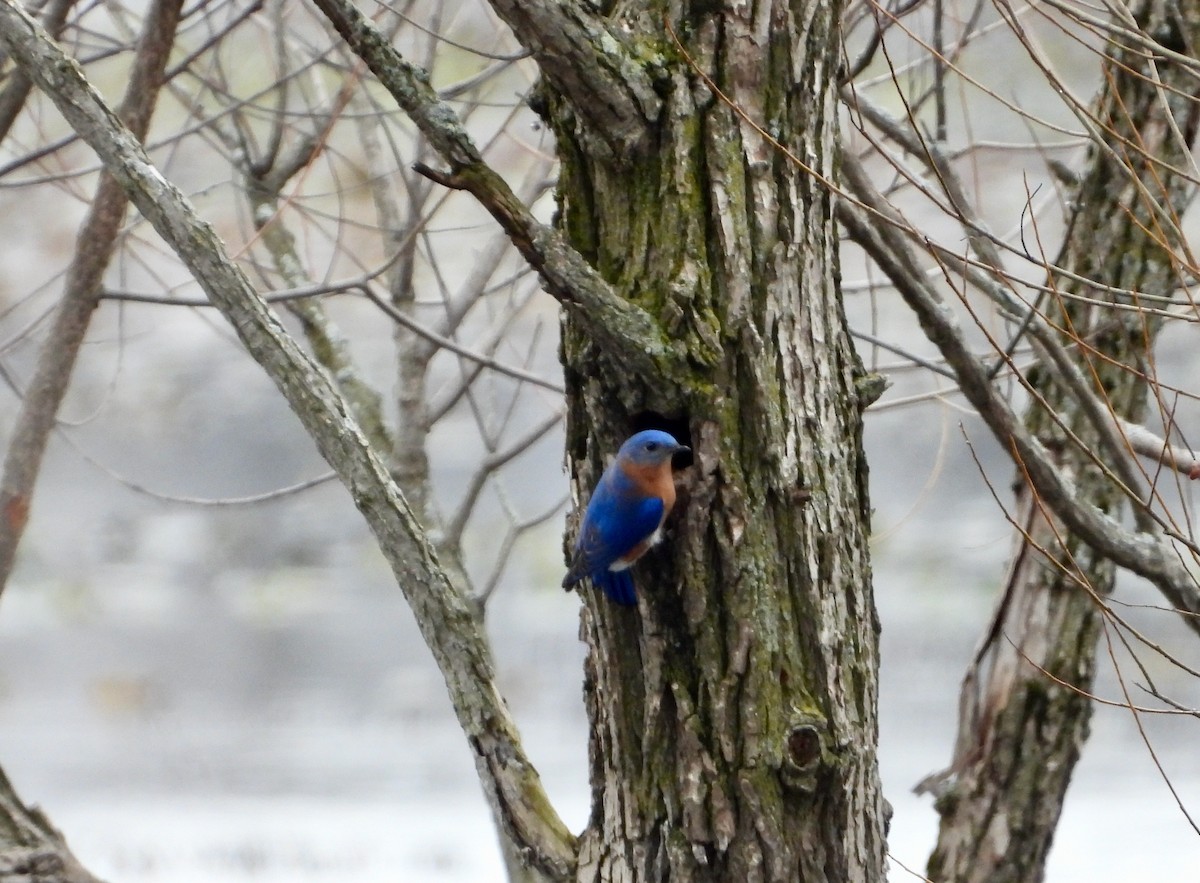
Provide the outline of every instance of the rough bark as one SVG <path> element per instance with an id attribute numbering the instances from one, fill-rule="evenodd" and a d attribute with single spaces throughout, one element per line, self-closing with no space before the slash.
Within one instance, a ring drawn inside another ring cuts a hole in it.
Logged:
<path id="1" fill-rule="evenodd" d="M 662 111 L 645 113 L 650 149 L 622 149 L 624 136 L 598 137 L 594 121 L 575 126 L 592 100 L 588 77 L 548 77 L 547 103 L 564 156 L 563 235 L 539 223 L 490 168 L 424 79 L 348 3 L 316 1 L 413 118 L 449 171 L 429 175 L 477 195 L 571 313 L 564 346 L 573 406 L 570 453 L 585 485 L 607 450 L 650 411 L 666 415 L 695 451 L 671 551 L 639 566 L 642 606 L 626 612 L 588 594 L 584 628 L 592 647 L 587 670 L 595 810 L 579 851 L 549 805 L 495 687 L 489 658 L 464 599 L 450 585 L 412 513 L 332 385 L 280 326 L 178 191 L 166 182 L 82 77 L 11 0 L 0 0 L 0 41 L 99 155 L 160 235 L 174 248 L 281 390 L 374 529 L 440 666 L 505 834 L 540 872 L 553 879 L 700 880 L 877 880 L 884 875 L 884 809 L 875 757 L 877 638 L 865 536 L 868 513 L 857 366 L 839 301 L 830 193 L 713 94 L 694 66 L 828 179 L 836 167 L 836 3 L 682 8 L 674 21 L 679 46 L 657 17 L 608 16 L 602 29 L 573 31 L 573 39 L 595 40 L 580 63 L 616 52 L 653 81 Z"/>
<path id="2" fill-rule="evenodd" d="M 664 334 L 658 323 L 642 309 L 617 294 L 593 266 L 554 229 L 540 222 L 497 173 L 488 166 L 453 111 L 430 87 L 427 73 L 401 56 L 380 32 L 347 0 L 313 0 L 350 48 L 359 55 L 410 118 L 449 172 L 441 172 L 418 162 L 414 167 L 440 184 L 471 193 L 490 212 L 531 267 L 538 273 L 547 292 L 577 313 L 577 319 L 613 353 L 626 361 L 633 370 L 647 373 L 686 363 L 687 353 Z M 580 101 L 595 100 L 589 92 Z"/>
<path id="3" fill-rule="evenodd" d="M 601 28 L 575 28 L 577 4 L 559 4 L 539 26 L 598 42 L 572 54 L 584 66 L 610 54 L 638 60 L 663 104 L 624 145 L 596 130 L 590 75 L 546 66 L 545 110 L 558 135 L 563 167 L 561 234 L 538 223 L 490 168 L 425 80 L 345 1 L 314 1 L 415 122 L 448 171 L 419 167 L 434 181 L 472 193 L 491 212 L 569 315 L 564 351 L 572 410 L 569 451 L 582 488 L 599 473 L 600 458 L 651 411 L 665 416 L 697 453 L 675 529 L 677 555 L 638 564 L 644 602 L 637 612 L 617 610 L 588 595 L 588 705 L 593 718 L 594 813 L 580 850 L 579 879 L 872 880 L 882 877 L 884 811 L 875 758 L 876 633 L 864 534 L 867 515 L 857 370 L 837 295 L 830 195 L 716 97 L 652 10 L 609 10 Z M 836 164 L 836 5 L 775 3 L 756 8 L 686 7 L 674 21 L 688 51 L 719 87 L 828 178 Z M 514 19 L 519 39 L 532 48 L 542 38 Z"/>
<path id="4" fill-rule="evenodd" d="M 545 111 L 559 138 L 561 225 L 570 241 L 618 293 L 645 310 L 687 355 L 683 363 L 661 372 L 639 371 L 590 332 L 585 316 L 568 309 L 563 348 L 569 400 L 568 451 L 582 496 L 619 440 L 658 418 L 694 449 L 694 463 L 680 475 L 680 496 L 667 545 L 637 565 L 638 610 L 616 608 L 597 592 L 585 592 L 586 702 L 591 723 L 592 816 L 581 841 L 578 880 L 874 881 L 883 877 L 884 809 L 875 757 L 877 633 L 866 547 L 867 502 L 855 360 L 839 301 L 830 195 L 709 89 L 693 61 L 726 96 L 829 178 L 838 162 L 834 99 L 837 5 L 768 3 L 751 7 L 683 4 L 673 21 L 682 49 L 660 22 L 615 12 L 610 27 L 653 57 L 663 109 L 648 152 L 612 162 L 579 110 L 588 99 L 547 76 Z"/>
<path id="5" fill-rule="evenodd" d="M 1026 883 L 1041 881 L 1068 784 L 1088 733 L 1092 702 L 1078 691 L 1091 692 L 1096 666 L 1097 637 L 1104 626 L 1103 599 L 1111 592 L 1116 570 L 1111 560 L 1088 546 L 1074 530 L 1050 513 L 1018 474 L 1015 550 L 997 611 L 963 683 L 954 761 L 945 775 L 925 785 L 938 794 L 939 839 L 927 869 L 932 881 Z M 1103 285 L 1155 295 L 1171 293 L 1181 271 L 1171 252 L 1182 244 L 1174 223 L 1195 191 L 1181 172 L 1189 167 L 1188 148 L 1196 133 L 1195 75 L 1160 58 L 1155 73 L 1140 51 L 1114 51 L 1105 68 L 1106 85 L 1094 111 L 1103 126 L 1103 143 L 1094 146 L 1072 202 L 1076 208 L 1057 265 L 1068 272 L 1050 284 L 1103 301 L 1108 295 L 1076 280 L 1092 278 Z M 1052 319 L 1085 344 L 1071 351 L 1115 415 L 1136 423 L 1144 417 L 1149 389 L 1143 372 L 1159 323 L 1154 317 L 1062 300 L 1045 305 Z M 1094 459 L 1103 446 L 1095 425 L 1053 365 L 1042 364 L 1028 376 L 1037 399 L 1026 414 L 1026 427 L 1052 452 L 1062 472 L 1073 480 L 1080 499 L 1108 514 L 1120 515 L 1127 498 Z M 1146 32 L 1159 38 L 1174 32 L 1192 46 L 1200 35 L 1200 7 L 1189 1 L 1170 16 L 1157 1 L 1134 11 Z"/>
<path id="6" fill-rule="evenodd" d="M 636 55 L 633 41 L 627 41 L 606 19 L 593 13 L 588 4 L 558 2 L 554 0 L 493 0 L 493 7 L 535 59 L 543 75 L 562 94 L 589 98 L 574 105 L 580 119 L 586 120 L 591 136 L 617 161 L 646 147 L 662 106 L 649 69 Z"/>
<path id="7" fill-rule="evenodd" d="M 7 777 L 0 770 L 0 883 L 100 883 L 99 879 L 86 870 L 75 858 L 68 848 L 63 837 L 38 808 L 24 804 L 16 794 Z"/>

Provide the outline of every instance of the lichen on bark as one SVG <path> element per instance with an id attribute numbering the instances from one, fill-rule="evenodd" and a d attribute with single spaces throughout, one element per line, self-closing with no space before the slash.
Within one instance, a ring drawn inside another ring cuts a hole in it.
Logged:
<path id="1" fill-rule="evenodd" d="M 884 808 L 875 760 L 877 633 L 866 546 L 867 506 L 857 379 L 862 373 L 848 337 L 837 286 L 837 259 L 828 194 L 708 87 L 697 66 L 729 97 L 829 179 L 835 174 L 837 130 L 833 93 L 836 9 L 814 5 L 803 8 L 809 40 L 792 41 L 785 34 L 799 26 L 791 6 L 774 2 L 751 12 L 687 5 L 672 23 L 682 45 L 660 55 L 662 111 L 651 151 L 617 165 L 594 147 L 573 111 L 575 99 L 544 83 L 544 109 L 561 145 L 560 227 L 618 293 L 642 307 L 685 353 L 667 372 L 639 373 L 609 351 L 568 311 L 562 340 L 569 401 L 568 448 L 581 492 L 598 474 L 603 456 L 641 421 L 661 419 L 686 431 L 694 462 L 680 473 L 680 497 L 667 546 L 638 564 L 639 608 L 634 614 L 586 593 L 582 631 L 589 645 L 585 697 L 591 722 L 592 819 L 581 840 L 579 879 L 682 880 L 882 879 Z M 673 45 L 661 22 L 625 21 L 631 39 Z"/>

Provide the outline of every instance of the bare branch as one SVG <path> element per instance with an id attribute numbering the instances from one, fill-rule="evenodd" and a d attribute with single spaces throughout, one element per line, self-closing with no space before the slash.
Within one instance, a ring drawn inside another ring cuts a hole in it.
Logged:
<path id="1" fill-rule="evenodd" d="M 298 286 L 308 281 L 301 271 L 302 263 L 296 248 L 294 235 L 279 215 L 283 200 L 283 189 L 292 178 L 312 162 L 324 141 L 323 137 L 307 133 L 287 152 L 282 151 L 283 123 L 277 119 L 272 126 L 267 152 L 260 160 L 254 160 L 244 151 L 237 152 L 245 178 L 253 222 L 282 279 L 291 286 Z M 315 357 L 323 365 L 349 402 L 370 443 L 380 450 L 389 450 L 392 441 L 382 412 L 382 397 L 365 379 L 351 356 L 347 341 L 316 298 L 289 300 L 286 307 L 300 322 Z M 350 98 L 345 86 L 334 108 L 326 117 L 312 121 L 316 130 L 325 131 Z M 286 99 L 285 92 L 279 99 L 282 104 Z M 281 46 L 280 57 L 285 55 Z"/>
<path id="2" fill-rule="evenodd" d="M 559 393 L 563 391 L 562 385 L 546 379 L 538 374 L 505 364 L 471 350 L 450 339 L 437 334 L 398 311 L 368 285 L 361 288 L 372 302 L 392 320 L 404 326 L 439 347 L 494 371 L 537 386 Z"/>
<path id="3" fill-rule="evenodd" d="M 53 100 L 66 119 L 96 151 L 142 213 L 185 262 L 215 304 L 229 319 L 246 347 L 272 378 L 346 487 L 378 539 L 443 674 L 459 720 L 474 751 L 484 787 L 499 810 L 508 835 L 528 850 L 533 862 L 554 879 L 567 880 L 575 863 L 575 842 L 549 803 L 497 687 L 490 657 L 470 605 L 448 582 L 425 535 L 383 464 L 367 444 L 346 403 L 321 371 L 290 337 L 254 291 L 243 272 L 230 261 L 213 229 L 199 218 L 180 190 L 167 182 L 78 69 L 13 0 L 0 0 L 0 44 Z"/>
<path id="4" fill-rule="evenodd" d="M 462 533 L 487 480 L 500 468 L 530 448 L 550 431 L 562 422 L 562 414 L 554 413 L 532 428 L 520 438 L 503 450 L 494 451 L 487 456 L 472 476 L 459 507 L 447 526 L 447 537 L 450 542 L 456 545 L 461 541 Z"/>
<path id="5" fill-rule="evenodd" d="M 103 174 L 90 209 L 77 237 L 75 254 L 66 276 L 63 297 L 29 383 L 5 459 L 0 485 L 0 593 L 7 584 L 27 519 L 43 456 L 92 315 L 98 303 L 103 275 L 112 257 L 129 200 L 113 177 Z M 172 46 L 183 0 L 160 0 L 151 6 L 119 115 L 129 124 L 128 135 L 136 141 L 144 139 L 163 79 L 163 71 Z M 32 76 L 23 68 L 21 74 Z"/>
<path id="6" fill-rule="evenodd" d="M 1112 415 L 1114 426 L 1124 437 L 1136 453 L 1163 464 L 1193 480 L 1200 479 L 1200 456 L 1188 448 L 1172 444 L 1143 426 Z"/>
<path id="7" fill-rule="evenodd" d="M 519 200 L 500 176 L 487 165 L 452 110 L 429 87 L 427 74 L 406 61 L 347 0 L 313 0 L 353 50 L 367 64 L 410 117 L 450 169 L 443 174 L 423 165 L 420 169 L 442 185 L 469 192 L 497 220 L 524 257 L 540 275 L 548 292 L 577 314 L 579 320 L 614 357 L 642 374 L 660 372 L 683 355 L 647 312 L 616 295 L 610 286 L 556 231 L 537 221 L 527 206 Z"/>
<path id="8" fill-rule="evenodd" d="M 7 77 L 7 81 L 0 95 L 0 141 L 7 136 L 20 111 L 24 106 L 33 84 L 22 71 L 14 71 Z M 67 14 L 76 0 L 52 0 L 45 12 L 42 24 L 50 34 L 56 38 L 64 23 Z"/>
<path id="9" fill-rule="evenodd" d="M 517 543 L 525 533 L 541 525 L 560 513 L 569 500 L 569 495 L 565 495 L 543 511 L 523 521 L 517 520 L 515 512 L 505 496 L 501 493 L 501 501 L 510 520 L 510 524 L 495 559 L 490 574 L 474 600 L 482 611 L 497 587 L 504 572 L 511 554 Z"/>
<path id="10" fill-rule="evenodd" d="M 116 471 L 96 458 L 74 440 L 69 433 L 59 431 L 59 437 L 74 449 L 78 455 L 110 479 L 135 493 L 157 500 L 194 506 L 216 508 L 254 505 L 273 501 L 298 494 L 336 479 L 338 474 L 331 471 L 288 485 L 259 493 L 233 497 L 199 497 L 169 493 L 151 488 Z"/>
<path id="11" fill-rule="evenodd" d="M 1046 505 L 1097 551 L 1156 585 L 1176 608 L 1191 613 L 1200 613 L 1200 593 L 1195 580 L 1164 536 L 1130 532 L 1118 520 L 1079 500 L 1069 482 L 1059 473 L 1047 451 L 1026 429 L 1008 402 L 993 389 L 987 370 L 969 350 L 953 315 L 917 266 L 892 209 L 876 193 L 858 163 L 848 152 L 842 160 L 848 190 L 877 218 L 889 219 L 887 223 L 878 223 L 847 201 L 838 202 L 838 216 L 853 237 L 887 273 L 918 319 L 928 338 L 937 346 L 956 375 L 961 390 L 1017 464 L 1024 469 Z M 1200 619 L 1189 616 L 1183 620 L 1200 633 Z"/>

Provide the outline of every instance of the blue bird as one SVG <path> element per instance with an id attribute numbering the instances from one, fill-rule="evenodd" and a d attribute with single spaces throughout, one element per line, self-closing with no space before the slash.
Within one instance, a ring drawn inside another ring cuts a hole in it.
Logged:
<path id="1" fill-rule="evenodd" d="M 677 499 L 670 465 L 674 454 L 691 450 L 664 431 L 646 430 L 632 436 L 621 446 L 615 459 L 603 473 L 587 505 L 569 568 L 561 586 L 567 591 L 586 576 L 616 603 L 627 606 L 636 605 L 635 587 L 628 568 L 661 538 L 661 527 Z"/>

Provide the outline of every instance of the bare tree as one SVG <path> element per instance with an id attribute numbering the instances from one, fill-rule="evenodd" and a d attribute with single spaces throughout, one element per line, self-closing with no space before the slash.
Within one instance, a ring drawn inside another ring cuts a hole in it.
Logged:
<path id="1" fill-rule="evenodd" d="M 1157 530 L 1150 513 L 1161 477 L 1127 457 L 1132 445 L 1122 427 L 1171 412 L 1154 383 L 1153 345 L 1164 318 L 1138 310 L 1116 312 L 1114 288 L 1170 298 L 1187 274 L 1180 260 L 1188 250 L 1178 222 L 1194 193 L 1190 147 L 1195 141 L 1194 73 L 1168 59 L 1150 61 L 1141 53 L 1114 46 L 1103 70 L 1105 87 L 1086 119 L 1094 121 L 1098 139 L 1068 196 L 1074 204 L 1063 245 L 1045 281 L 1047 293 L 1039 310 L 1060 334 L 1064 353 L 1087 381 L 1086 395 L 1102 397 L 1098 414 L 1059 372 L 1042 363 L 1026 372 L 1032 400 L 1026 412 L 1026 427 L 1049 445 L 1059 469 L 1072 478 L 1081 497 L 1107 513 L 1123 511 L 1133 496 L 1135 516 L 1144 530 Z M 1087 733 L 1100 631 L 1119 637 L 1123 620 L 1107 603 L 1116 578 L 1112 559 L 1096 555 L 1018 479 L 1014 516 L 1019 531 L 1011 570 L 992 625 L 964 681 L 960 730 L 949 782 L 938 787 L 943 820 L 938 849 L 930 861 L 929 876 L 947 880 L 1040 880 L 1070 777 Z M 1162 6 L 1148 4 L 1131 12 L 1151 34 L 1177 28 L 1189 46 L 1198 35 L 1195 7 L 1168 14 Z M 1092 280 L 1103 282 L 1110 290 L 1094 291 Z M 1160 444 L 1148 456 L 1162 460 Z"/>
<path id="2" fill-rule="evenodd" d="M 491 2 L 512 37 L 461 70 L 454 12 L 410 4 L 364 12 L 342 0 L 238 6 L 150 4 L 121 113 L 110 111 L 85 74 L 133 43 L 135 15 L 48 3 L 40 27 L 13 0 L 2 0 L 0 42 L 15 64 L 0 100 L 4 129 L 46 112 L 31 83 L 57 107 L 73 133 L 7 152 L 0 176 L 50 167 L 21 186 L 74 188 L 76 176 L 99 182 L 31 379 L 8 376 L 24 402 L 7 453 L 0 532 L 0 586 L 11 570 L 41 461 L 93 310 L 104 300 L 217 308 L 285 398 L 370 525 L 436 659 L 475 760 L 514 880 L 882 880 L 888 815 L 877 768 L 878 622 L 871 593 L 863 413 L 883 394 L 883 377 L 863 369 L 851 339 L 950 381 L 1016 465 L 1015 558 L 993 622 L 964 681 L 959 739 L 950 769 L 928 781 L 944 821 L 928 874 L 935 880 L 1040 880 L 1066 788 L 1086 733 L 1098 635 L 1132 644 L 1140 639 L 1106 600 L 1118 568 L 1147 580 L 1195 631 L 1200 600 L 1185 492 L 1164 492 L 1168 478 L 1200 473 L 1176 426 L 1176 395 L 1192 395 L 1183 382 L 1161 379 L 1153 357 L 1157 330 L 1170 320 L 1198 318 L 1189 290 L 1195 271 L 1180 219 L 1192 195 L 1196 88 L 1195 11 L 1189 8 L 973 7 L 951 21 L 945 9 L 806 3 L 735 6 Z M 519 536 L 561 509 L 522 512 L 504 493 L 501 473 L 561 424 L 564 392 L 568 457 L 581 502 L 611 450 L 635 428 L 664 427 L 692 448 L 666 550 L 639 564 L 637 611 L 583 595 L 592 815 L 579 837 L 568 831 L 546 795 L 497 687 L 481 619 Z M 1043 200 L 1031 186 L 1012 236 L 991 233 L 969 175 L 990 149 L 949 101 L 956 88 L 980 88 L 1031 131 L 1022 155 L 1059 174 L 1060 200 Z M 941 358 L 914 357 L 891 328 L 850 328 L 843 299 L 839 228 L 901 299 Z M 1039 118 L 968 73 L 995 33 L 1064 102 L 1073 122 Z M 86 879 L 56 833 L 5 788 L 13 873 L 25 873 L 30 848 L 62 879 Z M 432 431 L 448 418 L 469 420 L 479 456 L 456 502 L 441 506 L 429 463 Z M 239 212 L 216 217 L 220 235 L 176 185 L 188 150 L 216 160 L 235 181 Z M 1098 63 L 1099 98 L 1079 100 L 1041 49 L 1032 19 L 1073 32 Z M 151 226 L 204 293 L 140 291 L 112 284 L 112 256 L 156 268 Z M 508 525 L 490 562 L 471 561 L 463 534 L 489 494 Z M 363 315 L 391 328 L 395 396 L 355 344 Z M 561 381 L 548 378 L 545 354 L 555 341 L 530 317 L 536 283 L 562 306 Z M 249 87 L 223 59 L 247 43 L 270 45 L 268 86 Z M 1081 171 L 1067 170 L 1037 141 L 1051 131 L 1089 148 Z M 466 273 L 451 272 L 466 224 L 486 225 Z M 533 106 L 554 136 L 536 145 L 512 135 Z M 157 141 L 147 123 L 161 85 L 175 117 Z M 79 137 L 104 166 L 79 171 L 65 158 Z M 557 183 L 554 223 L 543 197 Z M 1046 214 L 1063 205 L 1061 230 Z"/>
<path id="3" fill-rule="evenodd" d="M 927 870 L 930 880 L 1041 881 L 1066 790 L 1088 733 L 1101 633 L 1108 647 L 1123 643 L 1148 679 L 1137 653 L 1166 653 L 1133 628 L 1108 601 L 1118 566 L 1151 580 L 1194 631 L 1198 585 L 1186 562 L 1197 550 L 1191 533 L 1170 501 L 1173 475 L 1197 476 L 1195 454 L 1162 440 L 1174 433 L 1176 396 L 1161 384 L 1154 360 L 1155 336 L 1166 320 L 1196 318 L 1189 289 L 1194 265 L 1181 222 L 1197 181 L 1191 150 L 1196 134 L 1196 8 L 1145 3 L 1106 20 L 1078 20 L 1079 10 L 1056 4 L 1047 16 L 1058 25 L 1073 18 L 1103 34 L 1102 88 L 1093 105 L 1074 98 L 1061 82 L 1019 9 L 997 6 L 1016 55 L 1025 54 L 1060 91 L 1088 146 L 1083 167 L 1076 172 L 1052 159 L 1045 163 L 1059 177 L 1065 230 L 1051 231 L 1031 186 L 1017 239 L 998 238 L 988 230 L 960 171 L 975 153 L 949 154 L 945 103 L 949 80 L 971 81 L 962 66 L 985 31 L 977 9 L 952 39 L 933 24 L 935 82 L 925 92 L 905 92 L 904 115 L 892 118 L 865 96 L 848 90 L 847 99 L 866 138 L 877 146 L 890 142 L 915 158 L 916 167 L 896 162 L 893 169 L 956 224 L 972 247 L 966 254 L 925 235 L 900 219 L 860 170 L 847 177 L 850 190 L 900 232 L 883 231 L 853 208 L 844 213 L 851 236 L 876 259 L 918 315 L 969 400 L 1016 462 L 1013 557 L 994 615 L 963 681 L 958 738 L 950 768 L 918 785 L 936 795 L 942 828 Z M 919 278 L 921 257 L 930 260 L 993 351 L 991 367 L 968 355 L 927 277 Z M 1021 426 L 992 379 L 1011 377 L 1027 401 Z M 979 295 L 1005 320 L 1006 339 L 985 327 Z M 1178 710 L 1170 702 L 1139 712 L 1128 686 L 1122 700 L 1134 713 Z M 1016 266 L 1023 262 L 1045 274 L 1034 284 Z M 891 15 L 879 12 L 879 30 L 903 26 Z M 931 112 L 936 124 L 933 137 L 921 124 Z M 1140 425 L 1149 416 L 1162 426 L 1156 433 Z M 1053 261 L 1047 254 L 1055 237 L 1063 243 Z M 1111 516 L 1131 511 L 1133 528 Z"/>

